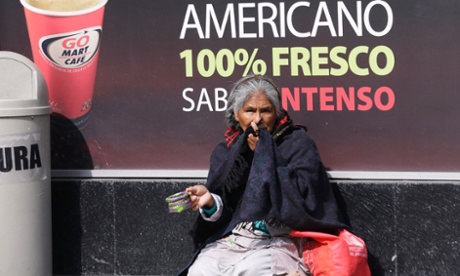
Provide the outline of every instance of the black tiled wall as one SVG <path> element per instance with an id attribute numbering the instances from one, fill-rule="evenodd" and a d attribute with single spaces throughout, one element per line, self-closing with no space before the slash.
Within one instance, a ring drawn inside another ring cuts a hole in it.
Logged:
<path id="1" fill-rule="evenodd" d="M 156 180 L 116 179 L 82 180 L 74 179 L 60 180 L 52 180 L 53 201 L 53 266 L 55 275 L 173 275 L 187 263 L 193 249 L 188 233 L 196 214 L 191 212 L 186 212 L 179 214 L 169 214 L 164 200 L 168 195 L 184 189 L 186 186 L 204 182 L 204 180 Z M 369 261 L 373 275 L 459 275 L 460 245 L 459 231 L 460 225 L 460 183 L 394 182 L 338 182 L 334 184 L 338 189 L 342 204 L 355 233 L 366 241 L 369 252 Z"/>

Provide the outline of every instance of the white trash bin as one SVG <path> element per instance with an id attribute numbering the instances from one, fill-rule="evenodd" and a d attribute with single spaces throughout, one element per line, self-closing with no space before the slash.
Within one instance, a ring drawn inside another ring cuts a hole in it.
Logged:
<path id="1" fill-rule="evenodd" d="M 24 56 L 12 52 L 0 51 L 0 275 L 16 276 L 31 275 L 52 275 L 52 248 L 50 150 L 50 117 L 51 109 L 48 102 L 48 92 L 45 80 L 41 73 L 34 63 Z"/>

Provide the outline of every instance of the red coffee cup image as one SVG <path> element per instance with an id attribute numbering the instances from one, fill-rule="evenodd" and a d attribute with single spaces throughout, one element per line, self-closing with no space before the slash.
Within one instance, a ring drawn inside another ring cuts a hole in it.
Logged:
<path id="1" fill-rule="evenodd" d="M 73 122 L 76 127 L 81 128 L 85 126 L 89 119 L 93 100 L 94 86 L 96 76 L 99 52 L 101 43 L 103 19 L 105 7 L 108 0 L 90 0 L 89 6 L 81 8 L 82 0 L 75 0 L 77 7 L 62 7 L 62 10 L 53 10 L 53 7 L 47 8 L 34 3 L 42 1 L 47 2 L 53 2 L 48 0 L 20 0 L 24 9 L 34 62 L 41 71 L 47 83 L 49 92 L 49 102 L 53 112 L 54 118 L 64 118 Z"/>

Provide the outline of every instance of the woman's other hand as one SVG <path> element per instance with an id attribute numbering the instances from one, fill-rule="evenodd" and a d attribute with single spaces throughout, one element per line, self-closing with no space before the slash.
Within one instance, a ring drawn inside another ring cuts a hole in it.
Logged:
<path id="1" fill-rule="evenodd" d="M 184 190 L 189 194 L 192 206 L 192 210 L 196 211 L 197 210 L 202 207 L 206 206 L 206 208 L 212 208 L 214 205 L 214 200 L 211 194 L 207 188 L 203 185 L 197 185 L 189 187 Z"/>

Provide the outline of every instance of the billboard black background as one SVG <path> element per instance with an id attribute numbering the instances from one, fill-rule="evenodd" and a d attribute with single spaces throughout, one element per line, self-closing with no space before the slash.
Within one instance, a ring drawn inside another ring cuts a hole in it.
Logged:
<path id="1" fill-rule="evenodd" d="M 288 70 L 283 70 L 281 76 L 272 77 L 279 87 L 356 87 L 369 86 L 374 89 L 386 85 L 395 92 L 395 105 L 390 111 L 382 111 L 374 108 L 368 111 L 321 111 L 316 105 L 314 111 L 306 111 L 303 101 L 301 111 L 289 111 L 295 122 L 308 126 L 310 134 L 316 141 L 325 164 L 332 170 L 389 171 L 460 171 L 460 128 L 458 123 L 460 95 L 460 48 L 460 2 L 451 0 L 427 1 L 385 1 L 392 7 L 394 22 L 391 31 L 383 37 L 374 37 L 365 32 L 360 38 L 346 28 L 344 37 L 332 37 L 323 27 L 315 38 L 297 38 L 291 35 L 281 38 L 266 37 L 232 39 L 228 35 L 221 39 L 214 35 L 211 39 L 200 39 L 189 32 L 184 40 L 178 39 L 188 4 L 194 4 L 202 13 L 206 3 L 199 1 L 109 0 L 106 8 L 99 65 L 90 123 L 80 132 L 89 149 L 94 169 L 207 169 L 209 156 L 214 146 L 222 139 L 225 128 L 223 113 L 205 109 L 189 112 L 182 111 L 190 105 L 182 96 L 182 91 L 188 87 L 195 88 L 191 96 L 197 102 L 201 88 L 206 88 L 213 102 L 213 90 L 218 87 L 228 89 L 242 74 L 244 68 L 240 67 L 229 77 L 214 76 L 207 79 L 196 74 L 193 78 L 185 77 L 184 62 L 178 55 L 185 49 L 218 51 L 225 48 L 230 50 L 259 48 L 258 58 L 264 59 L 270 67 L 271 49 L 277 47 L 345 46 L 352 48 L 361 45 L 370 46 L 385 45 L 393 51 L 396 61 L 394 70 L 386 76 L 357 76 L 350 73 L 340 77 L 308 76 L 291 76 Z M 31 58 L 25 18 L 20 1 L 1 1 L 0 6 L 0 50 L 20 53 Z M 309 1 L 311 6 L 304 16 L 294 19 L 311 23 L 320 1 Z M 386 17 L 377 12 L 370 16 L 376 27 L 385 22 Z M 211 2 L 218 13 L 224 11 L 228 1 Z M 321 1 L 326 2 L 333 16 L 337 1 Z M 79 169 L 87 168 L 76 162 L 65 168 Z M 347 6 L 351 8 L 358 1 L 346 1 Z M 361 1 L 363 8 L 372 1 Z M 295 1 L 285 1 L 287 7 Z"/>

